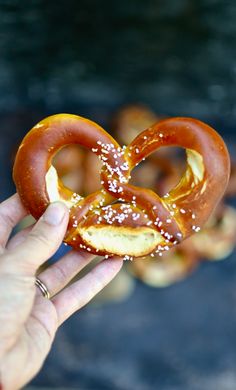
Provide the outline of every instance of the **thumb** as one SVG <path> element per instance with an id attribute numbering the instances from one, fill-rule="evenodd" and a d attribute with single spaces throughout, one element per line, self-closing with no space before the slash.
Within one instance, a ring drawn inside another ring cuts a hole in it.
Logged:
<path id="1" fill-rule="evenodd" d="M 20 272 L 23 270 L 28 274 L 35 274 L 37 268 L 55 253 L 62 241 L 66 232 L 69 216 L 69 209 L 61 202 L 54 202 L 48 206 L 45 212 L 32 229 L 25 240 L 14 249 L 7 252 L 8 262 L 9 267 L 14 266 L 16 272 L 17 268 Z"/>

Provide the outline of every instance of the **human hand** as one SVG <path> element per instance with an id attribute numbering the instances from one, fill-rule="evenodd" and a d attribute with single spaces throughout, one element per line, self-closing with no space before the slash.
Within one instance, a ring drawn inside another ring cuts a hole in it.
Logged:
<path id="1" fill-rule="evenodd" d="M 41 272 L 38 276 L 48 289 L 52 298 L 50 300 L 46 299 L 35 285 L 35 274 L 40 265 L 55 253 L 61 243 L 66 231 L 68 220 L 68 209 L 63 204 L 58 202 L 50 205 L 46 212 L 34 226 L 24 229 L 8 241 L 12 229 L 27 213 L 16 193 L 11 198 L 0 204 L 0 343 L 0 388 L 6 390 L 13 390 L 18 389 L 28 382 L 40 369 L 50 349 L 58 327 L 69 317 L 93 298 L 106 284 L 110 282 L 120 269 L 122 265 L 122 260 L 117 258 L 104 260 L 85 276 L 64 289 L 63 289 L 76 274 L 95 257 L 85 251 L 76 252 L 72 250 L 47 269 Z"/>

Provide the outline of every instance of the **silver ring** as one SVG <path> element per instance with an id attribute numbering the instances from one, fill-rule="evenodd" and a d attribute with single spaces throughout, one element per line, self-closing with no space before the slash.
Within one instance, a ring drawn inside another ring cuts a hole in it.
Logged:
<path id="1" fill-rule="evenodd" d="M 35 283 L 36 286 L 38 287 L 45 298 L 50 299 L 50 294 L 45 284 L 38 278 L 36 278 Z"/>

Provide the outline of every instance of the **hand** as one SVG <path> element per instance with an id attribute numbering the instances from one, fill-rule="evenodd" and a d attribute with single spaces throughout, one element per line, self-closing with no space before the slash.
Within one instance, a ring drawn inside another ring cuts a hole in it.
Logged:
<path id="1" fill-rule="evenodd" d="M 27 214 L 17 194 L 0 204 L 0 356 L 0 388 L 7 390 L 13 390 L 18 389 L 28 382 L 40 369 L 50 349 L 58 327 L 69 317 L 93 298 L 118 272 L 122 265 L 122 260 L 116 258 L 104 260 L 85 276 L 68 287 L 63 289 L 74 276 L 95 257 L 86 252 L 76 252 L 72 250 L 58 261 L 42 272 L 38 277 L 47 287 L 50 293 L 51 299 L 46 299 L 35 285 L 35 274 L 40 265 L 53 255 L 60 245 L 66 231 L 68 220 L 68 209 L 61 203 L 57 202 L 49 206 L 45 213 L 35 225 L 20 232 L 8 241 L 13 227 Z"/>

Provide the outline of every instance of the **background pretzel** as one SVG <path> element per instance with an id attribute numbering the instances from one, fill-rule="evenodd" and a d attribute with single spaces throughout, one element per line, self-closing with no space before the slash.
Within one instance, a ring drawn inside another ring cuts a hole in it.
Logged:
<path id="1" fill-rule="evenodd" d="M 25 206 L 35 218 L 39 218 L 49 203 L 58 200 L 64 201 L 71 209 L 69 226 L 65 241 L 75 248 L 83 248 L 93 253 L 104 255 L 118 254 L 126 258 L 143 256 L 152 253 L 162 252 L 198 230 L 205 222 L 223 194 L 229 178 L 229 156 L 223 140 L 213 129 L 197 120 L 185 118 L 176 118 L 164 120 L 154 125 L 142 133 L 126 148 L 121 148 L 117 142 L 97 124 L 84 118 L 67 114 L 59 114 L 47 118 L 40 122 L 26 135 L 17 153 L 13 174 L 17 190 Z M 179 184 L 162 198 L 150 190 L 133 186 L 128 183 L 131 171 L 141 160 L 161 146 L 179 146 L 185 148 L 187 153 L 187 168 Z M 88 148 L 99 156 L 103 164 L 101 175 L 101 184 L 105 187 L 84 198 L 65 187 L 58 177 L 55 169 L 51 164 L 53 157 L 63 146 L 76 143 Z"/>

